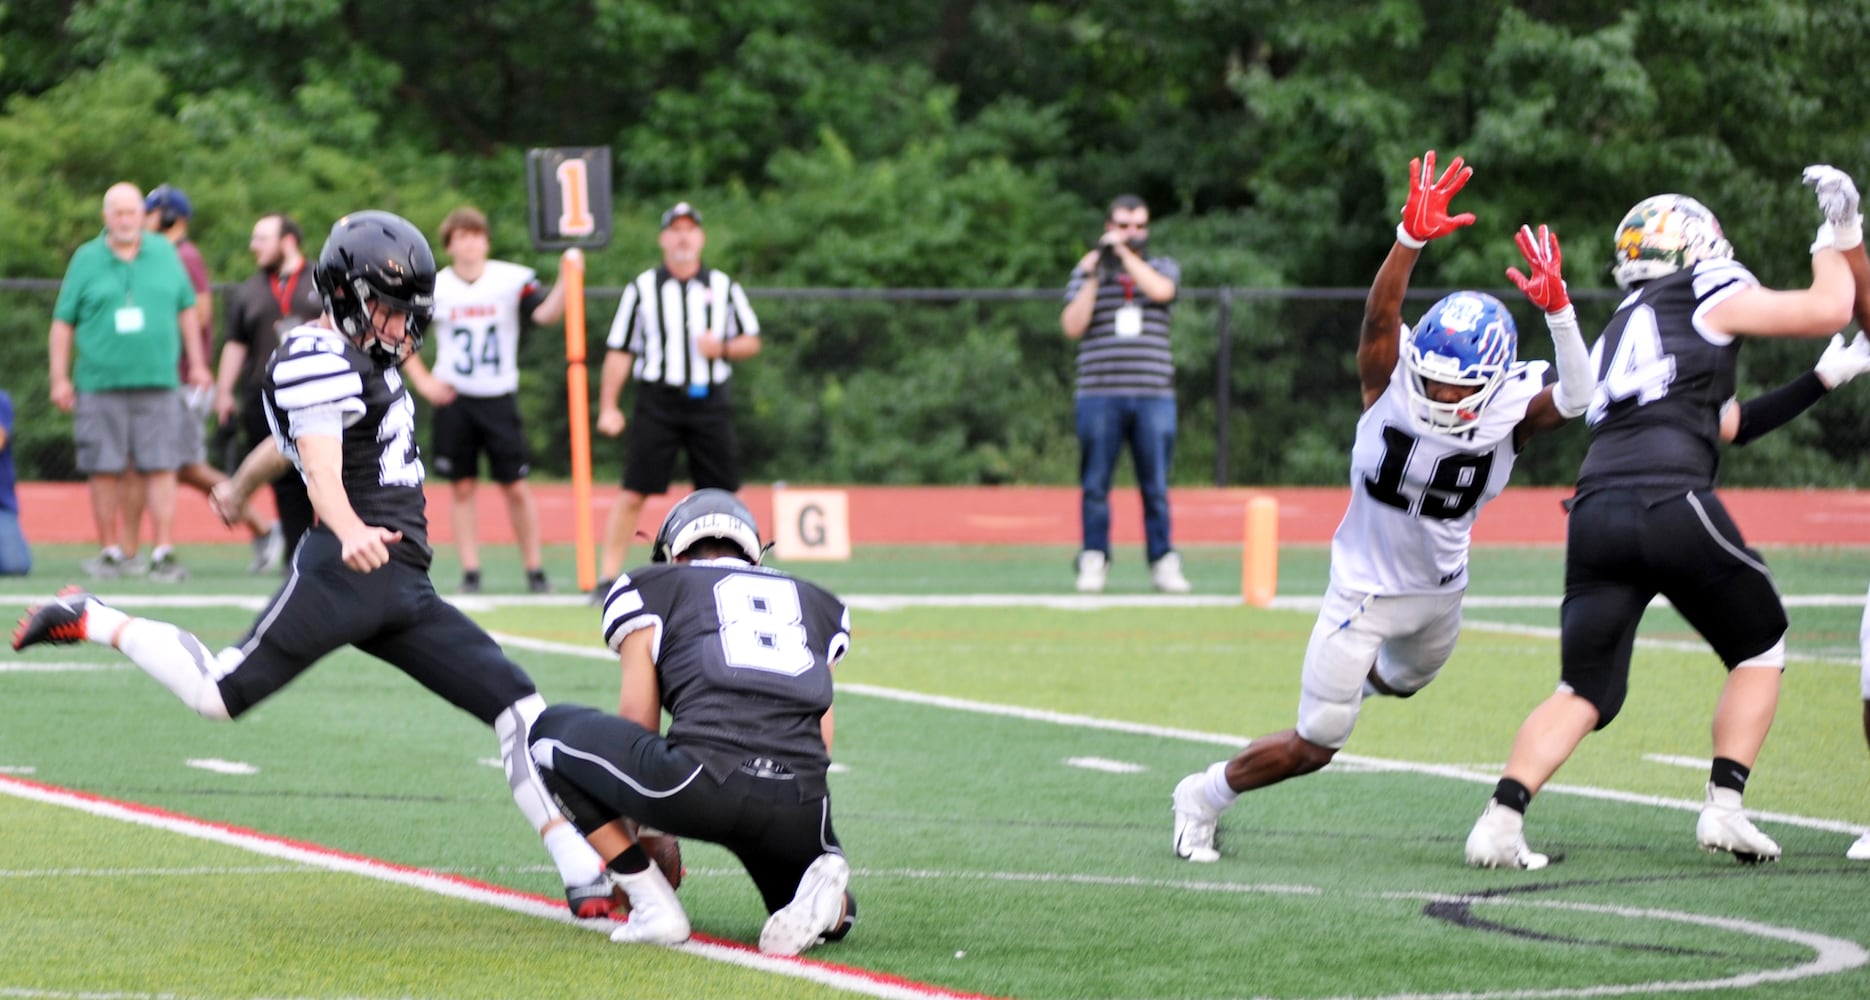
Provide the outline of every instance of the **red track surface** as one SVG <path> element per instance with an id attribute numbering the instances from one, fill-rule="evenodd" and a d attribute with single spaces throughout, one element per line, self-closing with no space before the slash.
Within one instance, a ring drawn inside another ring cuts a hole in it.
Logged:
<path id="1" fill-rule="evenodd" d="M 854 544 L 1076 544 L 1079 538 L 1078 491 L 1073 487 L 847 487 Z M 1180 543 L 1238 543 L 1243 537 L 1245 503 L 1255 495 L 1271 495 L 1280 502 L 1280 540 L 1292 543 L 1327 543 L 1348 500 L 1345 488 L 1247 489 L 1185 488 L 1170 491 L 1175 539 Z M 1753 545 L 1870 545 L 1870 491 L 1725 490 L 1721 495 Z M 1556 544 L 1564 541 L 1564 518 L 1560 503 L 1570 489 L 1519 488 L 1506 490 L 1477 521 L 1476 541 L 1483 544 Z M 19 489 L 24 531 L 34 543 L 87 542 L 96 539 L 85 485 L 70 483 L 21 483 Z M 573 543 L 575 520 L 569 484 L 534 484 L 546 543 Z M 224 542 L 236 538 L 213 517 L 201 495 L 184 489 L 178 503 L 177 542 L 182 544 Z M 1142 539 L 1140 499 L 1133 488 L 1113 494 L 1113 543 L 1140 546 Z M 478 514 L 482 540 L 496 545 L 513 539 L 502 499 L 488 484 L 482 484 Z M 435 542 L 451 542 L 451 498 L 447 486 L 430 486 L 430 525 Z M 771 487 L 750 485 L 741 495 L 770 532 Z M 639 530 L 652 533 L 671 500 L 667 497 L 650 500 Z M 599 533 L 616 489 L 597 490 L 593 526 Z"/>

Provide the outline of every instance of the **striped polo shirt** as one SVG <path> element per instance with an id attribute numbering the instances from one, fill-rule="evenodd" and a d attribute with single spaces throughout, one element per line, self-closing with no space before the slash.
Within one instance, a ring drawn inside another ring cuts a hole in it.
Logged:
<path id="1" fill-rule="evenodd" d="M 1170 337 L 1171 303 L 1157 303 L 1121 277 L 1100 280 L 1091 320 L 1078 345 L 1076 395 L 1174 396 Z M 1117 316 L 1127 303 L 1141 310 L 1140 331 L 1119 336 Z M 1179 287 L 1181 274 L 1177 261 L 1167 257 L 1148 257 L 1148 264 Z M 1064 296 L 1067 303 L 1076 295 L 1088 276 L 1074 268 Z"/>

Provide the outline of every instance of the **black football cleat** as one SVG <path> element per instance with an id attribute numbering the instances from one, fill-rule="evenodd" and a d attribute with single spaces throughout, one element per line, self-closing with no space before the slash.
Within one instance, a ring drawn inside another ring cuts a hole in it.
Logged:
<path id="1" fill-rule="evenodd" d="M 13 633 L 12 646 L 17 651 L 39 644 L 74 644 L 84 641 L 88 602 L 93 596 L 73 585 L 64 589 L 51 601 L 29 608 L 26 616 L 19 621 Z"/>
<path id="2" fill-rule="evenodd" d="M 602 875 L 595 881 L 583 886 L 566 886 L 566 895 L 569 908 L 576 917 L 582 919 L 597 919 L 620 916 L 614 895 L 615 889 L 608 875 Z"/>

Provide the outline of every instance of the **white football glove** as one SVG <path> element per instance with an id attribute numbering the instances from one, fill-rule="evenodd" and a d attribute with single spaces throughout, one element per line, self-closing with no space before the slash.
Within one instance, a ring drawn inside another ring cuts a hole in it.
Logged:
<path id="1" fill-rule="evenodd" d="M 1844 251 L 1858 246 L 1862 241 L 1862 217 L 1859 207 L 1859 193 L 1851 177 L 1843 171 L 1828 165 L 1819 164 L 1809 166 L 1802 172 L 1803 183 L 1812 186 L 1826 221 L 1820 228 L 1813 244 L 1813 252 L 1829 247 Z"/>
<path id="2" fill-rule="evenodd" d="M 1870 340 L 1866 340 L 1864 332 L 1859 331 L 1847 346 L 1841 334 L 1834 334 L 1818 362 L 1813 370 L 1828 389 L 1834 389 L 1870 371 Z"/>

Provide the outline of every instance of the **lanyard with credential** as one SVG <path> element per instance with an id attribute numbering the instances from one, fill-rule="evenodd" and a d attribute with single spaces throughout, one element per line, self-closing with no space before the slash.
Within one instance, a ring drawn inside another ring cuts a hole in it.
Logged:
<path id="1" fill-rule="evenodd" d="M 289 281 L 284 281 L 276 272 L 271 283 L 271 290 L 279 309 L 281 319 L 292 316 L 292 301 L 304 269 L 302 266 L 292 273 Z"/>

